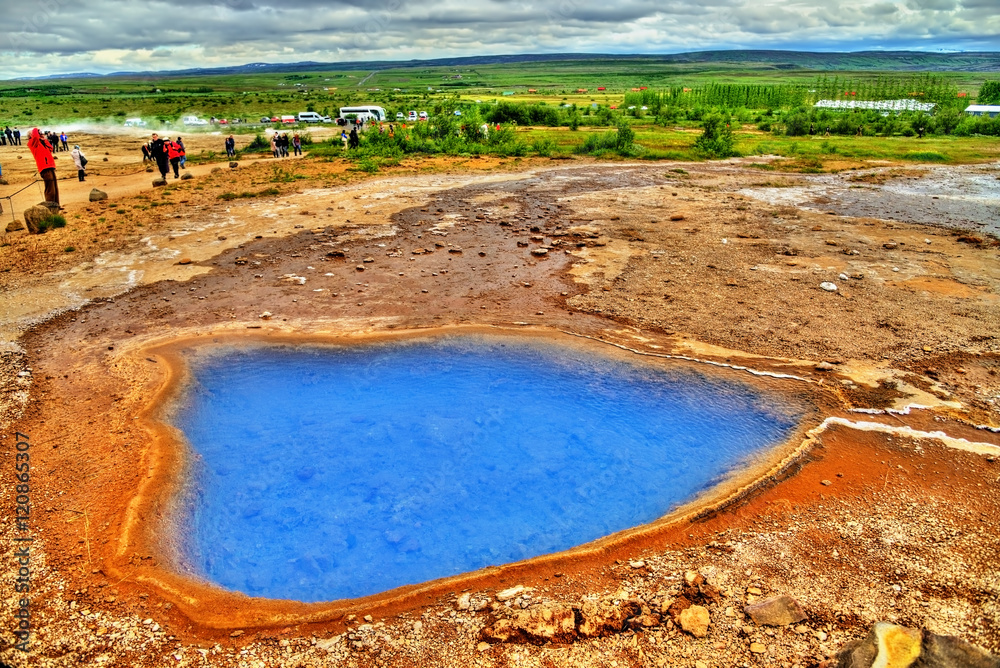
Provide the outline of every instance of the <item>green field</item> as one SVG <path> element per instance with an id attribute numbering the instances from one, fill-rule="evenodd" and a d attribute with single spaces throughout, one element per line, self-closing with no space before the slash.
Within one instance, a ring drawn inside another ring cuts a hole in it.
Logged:
<path id="1" fill-rule="evenodd" d="M 397 111 L 427 110 L 435 131 L 408 140 L 367 146 L 367 157 L 397 158 L 410 152 L 458 154 L 493 153 L 518 155 L 586 152 L 601 156 L 652 159 L 722 157 L 694 147 L 706 118 L 718 117 L 732 132 L 731 154 L 754 155 L 764 152 L 798 158 L 824 156 L 843 158 L 971 162 L 996 159 L 1000 121 L 974 121 L 961 115 L 986 81 L 1000 79 L 993 54 L 954 55 L 804 54 L 775 52 L 727 53 L 750 60 L 726 60 L 727 52 L 712 52 L 689 60 L 679 57 L 566 58 L 512 63 L 458 63 L 443 65 L 373 64 L 371 69 L 312 70 L 299 66 L 282 71 L 147 75 L 0 82 L 0 125 L 57 127 L 91 123 L 120 126 L 126 118 L 142 117 L 152 129 L 169 127 L 185 115 L 247 120 L 254 124 L 262 117 L 313 111 L 336 117 L 340 106 L 369 102 L 385 107 L 393 119 Z M 817 99 L 877 100 L 907 97 L 938 104 L 934 114 L 818 111 L 811 107 Z M 625 122 L 635 132 L 625 149 L 590 135 L 614 131 Z M 505 143 L 473 136 L 482 123 L 513 128 Z M 339 147 L 316 147 L 316 154 L 335 154 Z M 229 131 L 258 132 L 260 127 L 234 127 Z"/>

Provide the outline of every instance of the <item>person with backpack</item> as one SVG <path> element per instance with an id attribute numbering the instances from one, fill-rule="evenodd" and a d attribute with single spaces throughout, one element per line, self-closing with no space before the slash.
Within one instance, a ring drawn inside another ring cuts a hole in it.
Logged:
<path id="1" fill-rule="evenodd" d="M 71 153 L 71 157 L 78 171 L 78 178 L 80 182 L 85 182 L 85 172 L 88 161 L 86 157 L 82 152 L 79 145 L 75 145 Z"/>
<path id="2" fill-rule="evenodd" d="M 182 155 L 182 151 L 176 142 L 170 141 L 169 139 L 165 142 L 165 146 L 171 168 L 172 167 L 175 179 L 179 179 L 179 166 Z"/>
<path id="3" fill-rule="evenodd" d="M 44 193 L 45 201 L 59 205 L 59 195 L 52 144 L 43 136 L 37 127 L 31 130 L 28 141 L 28 148 L 36 162 L 37 169 L 44 182 Z"/>
<path id="4" fill-rule="evenodd" d="M 186 149 L 184 145 L 181 137 L 178 137 L 175 143 L 176 143 L 179 149 L 180 155 L 180 169 L 186 169 L 185 165 L 186 161 Z"/>

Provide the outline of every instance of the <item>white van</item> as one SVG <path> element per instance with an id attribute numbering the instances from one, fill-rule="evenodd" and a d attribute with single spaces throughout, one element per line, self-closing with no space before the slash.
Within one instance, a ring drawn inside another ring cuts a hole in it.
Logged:
<path id="1" fill-rule="evenodd" d="M 299 122 L 314 123 L 330 123 L 332 119 L 328 116 L 323 116 L 316 112 L 300 112 L 297 117 Z"/>
<path id="2" fill-rule="evenodd" d="M 186 126 L 208 126 L 208 121 L 192 115 L 182 117 L 182 124 Z"/>
<path id="3" fill-rule="evenodd" d="M 281 115 L 280 118 L 280 122 L 284 124 L 293 124 L 297 122 L 296 117 L 291 115 Z"/>
<path id="4" fill-rule="evenodd" d="M 362 106 L 342 107 L 339 111 L 339 118 L 352 121 L 358 119 L 368 122 L 368 121 L 381 122 L 387 119 L 386 111 L 382 107 L 373 105 L 366 105 Z"/>

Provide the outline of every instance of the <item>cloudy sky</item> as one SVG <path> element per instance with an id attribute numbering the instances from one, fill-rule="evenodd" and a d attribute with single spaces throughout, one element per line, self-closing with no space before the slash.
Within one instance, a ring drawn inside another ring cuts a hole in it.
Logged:
<path id="1" fill-rule="evenodd" d="M 882 49 L 950 50 L 1000 50 L 1000 14 L 997 0 L 558 0 L 546 3 L 517 0 L 126 0 L 3 0 L 3 24 L 10 32 L 0 34 L 0 79 L 61 73 L 157 70 L 263 62 L 393 60 L 473 55 L 569 52 L 606 53 L 668 53 L 717 48 L 772 48 L 824 51 Z"/>

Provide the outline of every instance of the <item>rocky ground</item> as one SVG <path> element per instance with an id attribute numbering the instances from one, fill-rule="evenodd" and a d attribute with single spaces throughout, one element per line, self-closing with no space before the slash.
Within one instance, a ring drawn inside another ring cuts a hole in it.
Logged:
<path id="1" fill-rule="evenodd" d="M 704 165 L 512 162 L 470 158 L 458 167 L 436 159 L 411 163 L 372 180 L 335 163 L 258 164 L 202 173 L 192 181 L 68 207 L 68 227 L 42 236 L 10 235 L 0 247 L 6 345 L 0 365 L 4 466 L 14 472 L 15 430 L 31 437 L 31 527 L 3 524 L 5 543 L 31 535 L 31 652 L 14 648 L 19 599 L 11 586 L 3 600 L 0 660 L 12 665 L 409 666 L 815 666 L 880 620 L 954 636 L 1000 652 L 1000 532 L 995 514 L 1000 478 L 997 401 L 1000 397 L 1000 265 L 996 240 L 952 227 L 840 216 L 751 198 L 741 190 L 801 185 L 799 175 L 749 170 L 738 162 Z M 119 554 L 123 512 L 154 469 L 149 431 L 137 417 L 164 376 L 163 365 L 134 353 L 170 337 L 244 334 L 350 336 L 456 325 L 571 332 L 649 355 L 670 355 L 798 377 L 784 390 L 815 402 L 822 414 L 876 424 L 882 432 L 833 425 L 817 434 L 801 460 L 732 503 L 670 523 L 593 553 L 502 569 L 409 596 L 369 600 L 310 616 L 286 605 L 280 617 L 254 617 L 252 601 L 217 600 L 229 624 L 206 623 L 198 601 L 217 601 L 202 591 L 167 590 L 155 583 L 163 554 Z M 760 626 L 744 614 L 744 606 L 781 594 L 796 598 L 806 618 L 786 625 Z M 679 599 L 706 608 L 709 625 L 695 634 L 681 628 Z M 854 171 L 876 185 L 885 169 L 856 163 Z M 979 444 L 978 453 L 959 450 L 930 432 Z M 901 409 L 912 403 L 928 409 L 859 416 L 851 410 Z M 12 546 L 3 570 L 6 582 L 18 579 Z M 15 499 L 14 480 L 4 476 L 4 494 Z"/>

